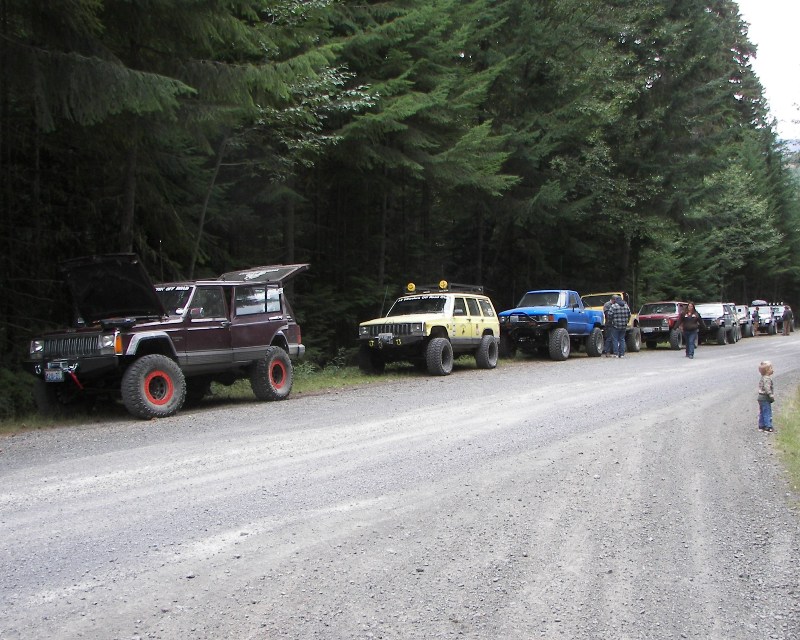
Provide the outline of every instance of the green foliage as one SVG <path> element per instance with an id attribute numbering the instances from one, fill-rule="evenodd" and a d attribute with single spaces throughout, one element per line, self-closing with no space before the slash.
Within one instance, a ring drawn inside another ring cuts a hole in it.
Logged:
<path id="1" fill-rule="evenodd" d="M 34 410 L 33 393 L 33 386 L 34 378 L 25 372 L 0 367 L 0 421 L 8 421 L 15 420 L 30 413 Z"/>
<path id="2" fill-rule="evenodd" d="M 796 389 L 793 396 L 788 397 L 784 405 L 779 408 L 776 422 L 777 426 L 776 443 L 782 459 L 788 471 L 791 485 L 795 493 L 800 493 L 800 389 Z"/>

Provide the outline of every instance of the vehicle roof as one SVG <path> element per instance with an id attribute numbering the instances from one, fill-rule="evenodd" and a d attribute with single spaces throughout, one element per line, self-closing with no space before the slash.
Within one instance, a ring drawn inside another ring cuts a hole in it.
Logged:
<path id="1" fill-rule="evenodd" d="M 592 292 L 580 295 L 582 298 L 590 296 L 607 295 L 609 296 L 614 295 L 623 295 L 627 292 L 620 290 L 615 291 L 599 292 Z"/>
<path id="2" fill-rule="evenodd" d="M 408 293 L 398 297 L 397 300 L 424 297 L 433 297 L 462 296 L 489 299 L 487 295 L 481 293 L 462 291 L 416 291 L 412 293 Z"/>

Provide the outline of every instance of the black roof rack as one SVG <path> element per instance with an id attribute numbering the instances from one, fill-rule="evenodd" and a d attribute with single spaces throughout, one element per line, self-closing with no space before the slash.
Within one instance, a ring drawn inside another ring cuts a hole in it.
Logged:
<path id="1" fill-rule="evenodd" d="M 405 290 L 405 295 L 411 295 L 425 293 L 440 293 L 451 292 L 474 293 L 484 294 L 484 287 L 479 285 L 475 285 L 455 283 L 448 283 L 446 287 L 441 287 L 440 283 L 415 285 L 415 289 L 412 291 Z"/>

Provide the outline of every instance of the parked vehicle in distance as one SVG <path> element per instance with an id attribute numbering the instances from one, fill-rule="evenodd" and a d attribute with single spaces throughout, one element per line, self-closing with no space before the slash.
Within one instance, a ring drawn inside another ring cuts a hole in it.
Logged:
<path id="1" fill-rule="evenodd" d="M 724 303 L 698 303 L 695 308 L 703 320 L 704 326 L 700 328 L 699 341 L 707 343 L 713 341 L 721 345 L 736 342 L 738 338 L 738 323 L 731 311 L 731 307 Z"/>
<path id="2" fill-rule="evenodd" d="M 739 341 L 742 337 L 739 319 L 736 309 L 736 305 L 733 303 L 723 303 L 723 307 L 728 311 L 732 319 L 732 326 L 728 333 L 728 341 L 735 343 Z"/>
<path id="3" fill-rule="evenodd" d="M 618 291 L 614 292 L 606 292 L 586 294 L 581 296 L 584 306 L 590 309 L 603 311 L 605 303 L 609 301 L 612 295 L 618 295 L 627 303 L 632 312 L 628 322 L 628 326 L 626 330 L 626 351 L 631 352 L 639 352 L 641 349 L 641 331 L 639 325 L 638 314 L 632 311 L 634 308 L 631 301 L 630 296 L 627 292 Z"/>
<path id="4" fill-rule="evenodd" d="M 754 328 L 752 318 L 752 312 L 748 305 L 734 305 L 739 320 L 740 330 L 743 337 L 754 337 Z"/>
<path id="5" fill-rule="evenodd" d="M 456 355 L 474 354 L 477 368 L 489 369 L 496 368 L 499 348 L 498 341 L 500 332 L 497 314 L 490 300 L 480 286 L 451 284 L 443 280 L 436 285 L 415 286 L 412 282 L 407 287 L 407 294 L 400 297 L 393 303 L 386 316 L 359 323 L 359 368 L 366 373 L 382 373 L 388 362 L 408 361 L 432 375 L 450 375 Z"/>
<path id="6" fill-rule="evenodd" d="M 120 395 L 127 410 L 136 417 L 145 419 L 175 415 L 186 402 L 198 402 L 208 391 L 212 382 L 229 385 L 239 379 L 248 379 L 258 400 L 280 400 L 289 396 L 294 376 L 290 355 L 301 356 L 304 352 L 300 330 L 282 287 L 283 282 L 308 268 L 307 264 L 265 266 L 225 275 L 219 279 L 177 282 L 154 286 L 137 256 L 133 254 L 110 254 L 72 259 L 61 264 L 78 315 L 74 327 L 35 338 L 31 342 L 25 368 L 36 377 L 35 398 L 40 411 L 48 414 L 107 394 Z"/>
<path id="7" fill-rule="evenodd" d="M 587 354 L 592 357 L 599 357 L 602 353 L 604 316 L 603 312 L 586 308 L 576 290 L 533 290 L 525 293 L 516 308 L 503 311 L 499 314 L 501 337 L 501 356 L 512 357 L 518 349 L 527 354 L 548 355 L 552 360 L 565 361 L 572 351 L 585 347 Z"/>
<path id="8" fill-rule="evenodd" d="M 783 332 L 783 317 L 786 306 L 784 303 L 777 303 L 779 304 L 772 303 L 770 306 L 775 320 L 776 332 Z M 790 332 L 794 330 L 793 322 L 789 328 Z"/>
<path id="9" fill-rule="evenodd" d="M 756 299 L 751 302 L 750 307 L 756 311 L 758 318 L 758 333 L 762 334 L 773 335 L 777 333 L 777 326 L 772 306 L 766 300 L 760 299 Z"/>
<path id="10" fill-rule="evenodd" d="M 648 349 L 655 349 L 658 343 L 667 342 L 672 350 L 682 349 L 684 345 L 683 334 L 676 326 L 679 315 L 685 311 L 687 303 L 683 301 L 662 301 L 646 303 L 640 309 L 638 315 L 639 325 L 643 339 Z"/>

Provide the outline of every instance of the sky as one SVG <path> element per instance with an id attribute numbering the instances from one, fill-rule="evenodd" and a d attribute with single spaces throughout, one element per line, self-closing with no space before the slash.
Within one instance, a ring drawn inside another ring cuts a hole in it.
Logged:
<path id="1" fill-rule="evenodd" d="M 777 121 L 777 131 L 780 138 L 785 140 L 800 139 L 800 121 L 800 108 L 800 57 L 797 53 L 798 28 L 800 24 L 800 0 L 737 0 L 743 20 L 749 24 L 749 40 L 758 46 L 757 56 L 751 63 L 763 86 L 771 114 Z"/>

